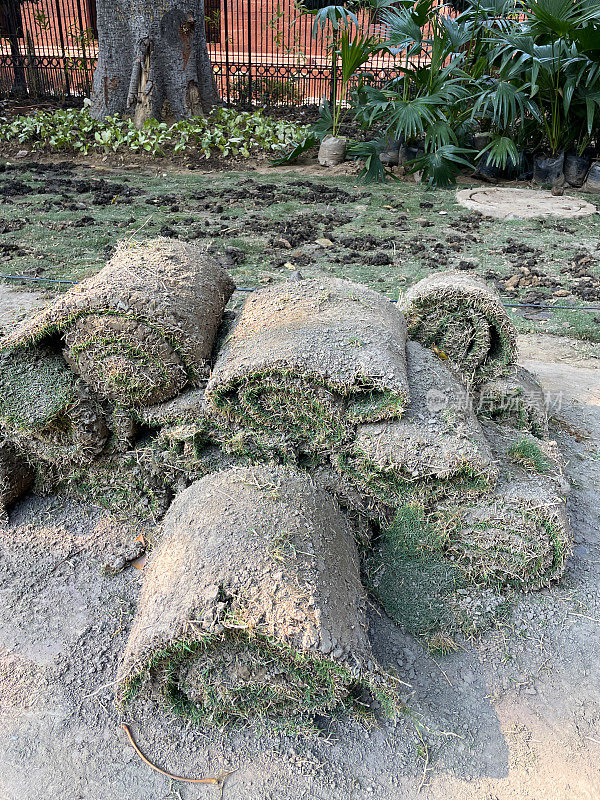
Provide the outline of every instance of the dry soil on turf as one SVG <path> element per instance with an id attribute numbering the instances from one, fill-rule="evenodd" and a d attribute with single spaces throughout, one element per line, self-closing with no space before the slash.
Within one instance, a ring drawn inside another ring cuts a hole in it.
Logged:
<path id="1" fill-rule="evenodd" d="M 298 799 L 343 800 L 373 797 L 389 800 L 420 797 L 436 800 L 590 800 L 600 797 L 600 682 L 597 675 L 600 646 L 600 396 L 600 363 L 586 343 L 538 335 L 520 338 L 522 362 L 539 375 L 556 400 L 552 430 L 569 460 L 567 470 L 574 487 L 570 504 L 576 547 L 561 585 L 522 598 L 507 621 L 473 641 L 459 641 L 456 653 L 432 656 L 372 606 L 369 631 L 377 657 L 413 686 L 405 693 L 409 712 L 394 722 L 379 719 L 373 727 L 344 717 L 318 721 L 322 735 L 300 738 L 270 730 L 229 733 L 194 728 L 148 700 L 125 715 L 145 752 L 163 767 L 190 777 L 236 768 L 225 784 L 223 796 L 234 800 Z M 131 800 L 195 799 L 219 794 L 214 787 L 174 784 L 143 765 L 127 742 L 113 700 L 113 683 L 144 575 L 132 567 L 113 577 L 102 575 L 102 565 L 130 549 L 141 530 L 111 519 L 105 511 L 53 497 L 28 497 L 14 508 L 0 538 L 0 799 L 5 800 L 66 800 L 127 798 Z M 19 309 L 24 298 L 3 288 L 0 308 Z"/>

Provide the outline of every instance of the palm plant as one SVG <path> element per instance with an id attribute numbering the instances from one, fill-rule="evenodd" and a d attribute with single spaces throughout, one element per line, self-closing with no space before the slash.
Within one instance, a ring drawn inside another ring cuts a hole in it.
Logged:
<path id="1" fill-rule="evenodd" d="M 529 111 L 539 123 L 536 145 L 555 155 L 573 143 L 574 138 L 584 146 L 597 136 L 600 116 L 600 4 L 594 0 L 533 0 L 526 4 L 519 0 L 519 8 L 523 20 L 513 25 L 513 31 L 500 33 L 497 37 L 497 46 L 491 58 L 492 63 L 496 63 L 500 74 L 507 74 L 512 86 L 529 96 Z"/>
<path id="2" fill-rule="evenodd" d="M 402 53 L 404 58 L 401 75 L 382 89 L 370 86 L 363 87 L 355 95 L 357 119 L 366 127 L 380 124 L 388 137 L 403 140 L 409 145 L 420 146 L 423 152 L 412 162 L 411 171 L 422 170 L 428 182 L 443 185 L 451 183 L 459 170 L 471 164 L 466 158 L 472 151 L 464 146 L 469 115 L 465 104 L 469 91 L 463 67 L 467 57 L 466 49 L 473 35 L 468 26 L 442 15 L 434 0 L 420 0 L 415 4 L 404 0 L 401 4 L 381 15 L 386 37 L 383 47 L 392 54 Z"/>
<path id="3" fill-rule="evenodd" d="M 377 156 L 391 137 L 418 148 L 417 155 L 408 165 L 410 171 L 421 170 L 429 183 L 443 185 L 453 182 L 458 171 L 469 165 L 476 151 L 467 145 L 475 128 L 488 133 L 490 139 L 477 157 L 486 163 L 503 169 L 520 164 L 523 150 L 544 151 L 554 156 L 569 148 L 581 155 L 591 144 L 600 149 L 600 0 L 465 0 L 463 11 L 453 18 L 436 0 L 361 0 L 380 6 L 378 35 L 361 32 L 352 5 L 327 7 L 315 13 L 314 30 L 321 33 L 327 28 L 331 35 L 334 76 L 340 74 L 341 86 L 335 88 L 333 110 L 324 109 L 321 123 L 295 154 L 329 133 L 339 131 L 348 93 L 356 75 L 374 52 L 386 52 L 401 60 L 398 77 L 379 88 L 361 80 L 351 96 L 356 120 L 366 129 L 375 129 L 380 136 L 349 148 L 350 155 L 365 159 L 368 177 L 381 180 L 386 174 Z"/>
<path id="4" fill-rule="evenodd" d="M 331 133 L 334 137 L 338 135 L 341 122 L 343 109 L 346 104 L 349 85 L 356 73 L 376 52 L 379 41 L 376 36 L 362 33 L 357 15 L 347 6 L 327 6 L 315 12 L 313 26 L 313 37 L 329 34 L 329 49 L 332 67 L 332 109 L 331 113 L 332 129 Z"/>

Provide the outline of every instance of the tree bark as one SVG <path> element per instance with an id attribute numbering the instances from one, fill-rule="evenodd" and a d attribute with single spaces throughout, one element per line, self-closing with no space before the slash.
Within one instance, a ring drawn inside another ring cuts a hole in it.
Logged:
<path id="1" fill-rule="evenodd" d="M 99 56 L 94 78 L 91 112 L 98 119 L 117 113 L 130 116 L 139 127 L 150 117 L 170 122 L 208 113 L 219 101 L 212 66 L 208 55 L 205 32 L 204 0 L 97 0 Z"/>

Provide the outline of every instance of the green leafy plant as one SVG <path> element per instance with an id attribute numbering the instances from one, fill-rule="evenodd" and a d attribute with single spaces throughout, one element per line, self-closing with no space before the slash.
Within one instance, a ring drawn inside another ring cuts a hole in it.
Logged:
<path id="1" fill-rule="evenodd" d="M 169 125 L 155 120 L 149 120 L 138 130 L 132 120 L 114 114 L 100 121 L 91 118 L 87 105 L 82 110 L 70 109 L 17 117 L 10 121 L 0 122 L 0 141 L 31 145 L 33 149 L 79 152 L 85 155 L 96 150 L 105 153 L 128 151 L 146 153 L 153 156 L 163 156 L 168 153 L 179 154 L 193 149 L 208 158 L 217 153 L 247 158 L 259 151 L 278 152 L 287 148 L 294 141 L 306 134 L 307 128 L 285 121 L 270 119 L 259 111 L 243 112 L 234 109 L 218 108 L 209 118 L 199 117 Z"/>
<path id="2" fill-rule="evenodd" d="M 600 120 L 600 7 L 596 0 L 538 0 L 526 3 L 519 0 L 517 8 L 521 16 L 509 30 L 496 35 L 497 46 L 491 57 L 491 61 L 516 89 L 529 94 L 528 113 L 515 118 L 521 127 L 533 120 L 539 123 L 531 132 L 534 144 L 553 155 L 571 146 L 581 152 L 593 141 L 598 139 Z"/>

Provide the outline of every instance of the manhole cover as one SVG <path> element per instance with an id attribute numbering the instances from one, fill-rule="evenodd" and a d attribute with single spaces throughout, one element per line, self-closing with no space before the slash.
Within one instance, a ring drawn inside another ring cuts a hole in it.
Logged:
<path id="1" fill-rule="evenodd" d="M 576 218 L 586 216 L 596 212 L 596 207 L 582 199 L 566 195 L 560 196 L 554 196 L 548 191 L 513 188 L 485 187 L 479 187 L 458 191 L 456 197 L 459 204 L 472 210 L 478 211 L 487 216 L 503 219 L 526 219 L 544 217 Z"/>

